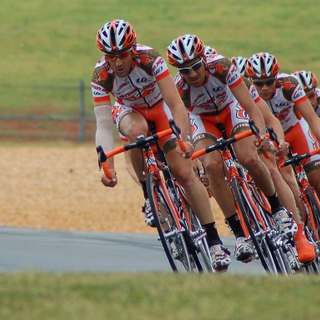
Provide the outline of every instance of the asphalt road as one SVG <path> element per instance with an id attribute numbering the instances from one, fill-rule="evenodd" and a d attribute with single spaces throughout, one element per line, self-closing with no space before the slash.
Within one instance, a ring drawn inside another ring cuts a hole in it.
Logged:
<path id="1" fill-rule="evenodd" d="M 12 227 L 0 227 L 0 273 L 12 272 L 31 271 L 56 272 L 75 272 L 132 273 L 155 272 L 172 272 L 161 245 L 156 235 L 119 233 L 52 231 L 41 229 L 18 228 Z M 251 274 L 262 275 L 266 274 L 257 260 L 245 265 L 237 261 L 233 258 L 228 272 L 232 274 Z M 230 237 L 223 237 L 224 244 L 233 252 L 235 240 Z"/>

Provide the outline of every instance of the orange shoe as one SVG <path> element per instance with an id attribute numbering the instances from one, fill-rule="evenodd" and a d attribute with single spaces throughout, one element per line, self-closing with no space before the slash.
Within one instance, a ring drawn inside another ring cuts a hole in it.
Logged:
<path id="1" fill-rule="evenodd" d="M 302 224 L 298 224 L 298 230 L 294 238 L 298 255 L 298 261 L 301 263 L 309 263 L 313 261 L 316 257 L 316 253 L 314 245 L 308 241 L 303 230 L 303 226 Z"/>

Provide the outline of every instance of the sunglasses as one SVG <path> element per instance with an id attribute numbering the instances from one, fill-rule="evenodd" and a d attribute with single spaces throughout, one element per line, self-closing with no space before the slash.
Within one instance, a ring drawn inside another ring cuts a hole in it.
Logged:
<path id="1" fill-rule="evenodd" d="M 305 96 L 309 99 L 313 99 L 316 95 L 315 91 L 313 91 L 307 95 Z"/>
<path id="2" fill-rule="evenodd" d="M 123 59 L 127 58 L 130 54 L 131 50 L 131 47 L 130 49 L 122 53 L 118 54 L 105 54 L 105 56 L 106 56 L 108 60 L 114 61 L 118 58 L 122 60 Z"/>
<path id="3" fill-rule="evenodd" d="M 201 58 L 202 59 L 196 62 L 192 65 L 189 67 L 183 67 L 179 68 L 179 67 L 177 68 L 180 73 L 183 74 L 189 74 L 192 70 L 196 71 L 199 70 L 202 65 L 203 59 Z"/>
<path id="4" fill-rule="evenodd" d="M 269 86 L 273 85 L 275 81 L 275 78 L 271 78 L 273 79 L 270 79 L 266 81 L 253 81 L 254 85 L 256 85 L 258 87 L 263 87 L 264 85 Z"/>

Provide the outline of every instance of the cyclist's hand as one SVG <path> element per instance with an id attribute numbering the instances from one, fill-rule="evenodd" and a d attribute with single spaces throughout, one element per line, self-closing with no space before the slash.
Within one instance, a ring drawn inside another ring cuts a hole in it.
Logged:
<path id="1" fill-rule="evenodd" d="M 191 158 L 192 154 L 193 154 L 194 150 L 193 144 L 189 141 L 187 141 L 185 142 L 186 150 L 185 152 L 182 151 L 178 145 L 177 144 L 176 150 L 182 157 L 187 158 Z"/>
<path id="2" fill-rule="evenodd" d="M 116 186 L 118 182 L 117 175 L 116 176 L 116 171 L 114 169 L 110 169 L 111 177 L 111 179 L 108 179 L 104 174 L 101 178 L 101 181 L 104 186 L 108 187 L 112 187 L 112 188 Z"/>
<path id="3" fill-rule="evenodd" d="M 260 141 L 255 140 L 254 142 L 258 150 L 258 153 L 263 153 L 269 150 L 269 141 L 266 135 L 265 136 L 264 134 L 260 136 Z"/>
<path id="4" fill-rule="evenodd" d="M 286 142 L 282 140 L 280 140 L 279 143 L 278 149 L 276 155 L 279 157 L 283 157 L 288 154 L 289 150 L 289 143 Z"/>

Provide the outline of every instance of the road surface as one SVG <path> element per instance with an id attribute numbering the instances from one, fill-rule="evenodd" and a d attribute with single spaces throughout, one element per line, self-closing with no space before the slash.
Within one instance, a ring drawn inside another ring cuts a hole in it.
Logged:
<path id="1" fill-rule="evenodd" d="M 0 273 L 12 272 L 31 271 L 56 272 L 75 272 L 132 273 L 155 272 L 172 272 L 160 243 L 157 239 L 157 235 L 142 234 L 65 231 L 54 231 L 41 229 L 6 227 L 0 227 Z M 251 274 L 262 275 L 266 274 L 257 260 L 245 265 L 237 261 L 233 258 L 228 272 L 232 274 Z M 233 237 L 223 237 L 224 244 L 233 252 L 235 242 Z"/>

